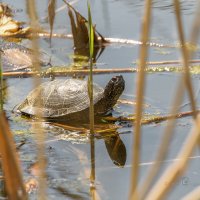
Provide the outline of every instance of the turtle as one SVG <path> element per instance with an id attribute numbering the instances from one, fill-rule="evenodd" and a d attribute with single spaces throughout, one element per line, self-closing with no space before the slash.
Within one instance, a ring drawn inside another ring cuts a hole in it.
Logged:
<path id="1" fill-rule="evenodd" d="M 90 102 L 88 92 L 88 81 L 84 80 L 70 78 L 65 80 L 64 79 L 60 79 L 42 83 L 41 85 L 37 87 L 29 93 L 25 100 L 17 107 L 17 111 L 25 115 L 32 117 L 36 116 L 36 113 L 38 113 L 38 109 L 42 114 L 42 117 L 49 121 L 68 121 L 72 120 L 81 121 L 89 121 L 89 112 Z M 93 96 L 94 112 L 94 116 L 96 117 L 104 115 L 110 111 L 116 103 L 118 99 L 124 90 L 125 86 L 125 82 L 122 75 L 111 77 L 111 79 L 104 89 L 96 83 L 93 83 Z"/>

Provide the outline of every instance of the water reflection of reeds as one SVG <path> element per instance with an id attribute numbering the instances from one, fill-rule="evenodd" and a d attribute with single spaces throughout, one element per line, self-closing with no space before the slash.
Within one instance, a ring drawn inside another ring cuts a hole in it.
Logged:
<path id="1" fill-rule="evenodd" d="M 132 173 L 130 187 L 130 199 L 162 199 L 167 196 L 174 184 L 183 173 L 188 163 L 188 160 L 194 149 L 198 144 L 200 129 L 193 89 L 190 75 L 189 60 L 192 59 L 193 50 L 187 47 L 183 32 L 181 16 L 180 2 L 176 0 L 172 3 L 167 3 L 162 6 L 163 9 L 175 9 L 178 31 L 181 47 L 183 68 L 181 68 L 181 78 L 178 83 L 176 95 L 170 111 L 170 115 L 164 118 L 153 119 L 153 123 L 163 120 L 168 120 L 166 127 L 163 134 L 163 139 L 160 145 L 156 159 L 150 168 L 144 181 L 139 185 L 141 147 L 142 143 L 141 139 L 142 135 L 141 127 L 143 123 L 143 109 L 144 105 L 143 101 L 145 92 L 146 82 L 146 73 L 149 70 L 146 68 L 148 53 L 149 43 L 149 35 L 151 27 L 151 15 L 152 3 L 150 0 L 146 0 L 145 3 L 140 45 L 139 69 L 131 71 L 137 72 L 137 84 L 136 113 L 134 117 L 130 118 L 109 118 L 114 122 L 122 120 L 133 121 L 134 125 L 134 135 L 132 157 Z M 89 70 L 84 72 L 84 76 L 90 72 L 89 85 L 90 86 L 89 93 L 92 98 L 92 93 L 93 75 L 93 64 L 96 60 L 96 56 L 101 50 L 98 37 L 102 35 L 95 36 L 97 51 L 95 52 L 95 46 L 91 34 L 93 31 L 93 26 L 91 20 L 91 14 L 89 10 L 89 38 L 85 19 L 81 18 L 70 6 L 69 11 L 71 22 L 75 50 L 74 51 L 74 63 L 82 63 L 81 56 L 86 57 L 85 63 L 89 66 Z M 194 126 L 178 155 L 181 161 L 170 165 L 163 173 L 159 179 L 155 179 L 160 171 L 163 162 L 168 152 L 168 148 L 172 138 L 174 131 L 176 120 L 180 115 L 178 112 L 183 96 L 184 89 L 186 90 L 190 99 L 192 112 L 188 113 L 193 116 Z M 4 142 L 1 146 L 1 155 L 5 160 L 0 161 L 7 167 L 4 176 L 6 180 L 8 196 L 11 194 L 12 177 L 17 177 L 18 181 L 14 182 L 15 189 L 15 193 L 17 193 L 19 185 L 24 196 L 22 197 L 26 200 L 26 194 L 22 182 L 18 162 L 14 158 L 18 156 L 13 154 L 8 158 L 3 147 L 7 147 L 9 152 L 12 138 L 7 125 L 6 130 L 4 126 L 7 122 L 4 116 L 0 122 L 0 131 L 4 133 L 1 136 L 9 135 L 10 139 L 0 139 Z M 39 199 L 46 199 L 46 188 L 47 186 L 45 168 L 46 168 L 45 151 L 45 134 L 41 122 L 42 114 L 38 112 L 38 122 L 35 130 L 36 134 L 36 143 L 38 147 L 38 157 L 37 155 L 39 170 Z M 90 142 L 90 191 L 91 199 L 103 199 L 96 188 L 95 143 L 96 145 L 97 133 L 106 134 L 101 130 L 96 132 L 94 122 L 94 110 L 90 108 L 90 129 L 79 129 L 79 131 L 85 131 L 85 134 L 89 134 Z M 106 149 L 113 163 L 118 166 L 123 167 L 126 162 L 126 148 L 117 131 L 115 126 L 114 129 L 108 133 L 108 137 L 99 137 L 104 140 Z M 26 72 L 31 75 L 40 74 L 41 70 L 39 66 L 39 46 L 37 37 L 32 37 L 32 43 L 34 58 L 33 66 L 37 72 Z M 37 20 L 37 16 L 34 1 L 29 1 L 27 4 L 31 27 L 35 30 L 39 30 Z M 193 31 L 192 29 L 190 44 L 196 46 L 200 25 L 199 14 L 195 20 Z M 198 199 L 199 192 L 196 189 L 187 196 L 188 199 Z M 50 1 L 53 11 L 48 12 L 53 15 L 55 7 L 55 1 Z M 40 84 L 40 76 L 34 78 L 36 87 Z M 15 166 L 17 173 L 11 174 L 7 173 Z M 70 192 L 58 187 L 57 189 L 63 193 L 70 194 Z M 53 29 L 53 17 L 51 20 L 51 36 Z M 1 94 L 1 109 L 3 111 L 3 99 Z M 90 107 L 93 106 L 93 99 L 90 97 Z M 156 1 L 153 6 L 155 7 L 161 2 Z M 84 31 L 80 33 L 78 29 L 82 27 Z M 2 74 L 1 76 L 1 93 L 2 89 Z M 162 184 L 167 180 L 169 184 Z M 81 198 L 78 194 L 76 197 Z M 79 32 L 76 36 L 75 32 Z M 79 39 L 83 36 L 83 40 Z M 64 72 L 60 72 L 64 76 Z M 75 13 L 76 19 L 73 16 Z M 114 73 L 114 70 L 109 71 Z"/>

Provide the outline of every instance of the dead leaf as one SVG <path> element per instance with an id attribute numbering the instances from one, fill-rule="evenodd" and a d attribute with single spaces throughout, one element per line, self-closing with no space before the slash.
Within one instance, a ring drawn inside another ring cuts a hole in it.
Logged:
<path id="1" fill-rule="evenodd" d="M 27 193 L 31 193 L 32 192 L 38 188 L 38 181 L 36 179 L 33 178 L 29 179 L 27 182 L 26 180 L 25 187 Z"/>
<path id="2" fill-rule="evenodd" d="M 68 13 L 70 20 L 73 38 L 74 44 L 74 60 L 75 66 L 79 66 L 80 68 L 80 65 L 85 66 L 87 65 L 89 57 L 89 44 L 88 25 L 88 21 L 77 11 L 68 3 L 65 0 L 65 2 L 68 6 Z M 95 26 L 93 27 L 94 31 L 94 47 L 93 62 L 95 63 L 96 61 L 102 53 L 104 49 L 104 43 L 106 43 L 106 42 L 103 36 L 96 31 Z"/>
<path id="3" fill-rule="evenodd" d="M 13 17 L 12 10 L 7 6 L 9 5 L 4 4 L 0 4 L 0 36 L 3 37 L 18 36 L 24 36 L 26 33 L 26 35 L 30 33 L 30 29 L 28 28 L 22 28 L 23 22 L 19 22 L 13 19 Z"/>

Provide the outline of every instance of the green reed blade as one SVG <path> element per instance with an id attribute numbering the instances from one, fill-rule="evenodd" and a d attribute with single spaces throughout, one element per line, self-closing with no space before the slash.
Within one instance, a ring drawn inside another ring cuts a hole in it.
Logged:
<path id="1" fill-rule="evenodd" d="M 92 23 L 91 11 L 89 1 L 88 4 L 88 18 L 89 32 L 89 48 L 90 52 L 89 50 L 90 54 L 90 58 L 94 57 L 93 56 L 94 48 L 94 31 Z"/>
<path id="2" fill-rule="evenodd" d="M 92 20 L 90 6 L 89 2 L 87 2 L 88 10 L 88 27 L 89 45 L 89 62 L 90 70 L 88 82 L 88 90 L 90 102 L 90 131 L 92 135 L 94 132 L 94 113 L 93 96 L 93 60 L 94 42 L 94 32 L 92 22 Z"/>

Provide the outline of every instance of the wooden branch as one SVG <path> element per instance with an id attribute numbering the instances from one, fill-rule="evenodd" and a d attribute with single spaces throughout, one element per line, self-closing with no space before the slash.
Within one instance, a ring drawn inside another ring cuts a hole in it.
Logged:
<path id="1" fill-rule="evenodd" d="M 41 73 L 33 71 L 26 71 L 6 72 L 2 73 L 3 77 L 19 77 L 24 78 L 33 76 L 37 76 L 45 78 L 48 78 L 53 76 L 57 77 L 64 77 L 68 75 L 87 75 L 89 74 L 89 70 L 76 70 L 64 69 L 66 70 L 57 71 L 53 71 L 49 70 L 41 72 Z M 130 68 L 125 68 L 123 69 L 94 69 L 93 72 L 95 74 L 99 74 L 116 73 L 130 73 L 138 71 L 136 70 L 138 69 Z"/>
<path id="2" fill-rule="evenodd" d="M 178 64 L 182 64 L 182 60 L 170 60 L 166 61 L 150 61 L 145 64 L 149 65 L 165 65 Z M 200 60 L 196 59 L 192 60 L 189 60 L 189 63 L 195 64 L 200 63 Z M 137 62 L 132 63 L 135 64 L 137 64 Z"/>
<path id="3" fill-rule="evenodd" d="M 183 112 L 175 115 L 171 115 L 163 116 L 152 117 L 148 119 L 142 119 L 141 124 L 144 125 L 154 123 L 159 123 L 163 121 L 174 119 L 175 119 L 191 116 L 195 113 L 192 111 L 186 111 L 188 112 Z M 135 117 L 114 117 L 106 116 L 108 117 L 104 117 L 103 119 L 109 122 L 124 121 L 134 122 L 135 121 Z M 197 110 L 197 114 L 198 112 L 199 114 L 200 110 Z"/>
<path id="4" fill-rule="evenodd" d="M 88 75 L 90 70 L 86 69 L 68 69 L 70 68 L 66 66 L 56 67 L 57 66 L 44 70 L 40 71 L 42 72 L 32 71 L 16 71 L 4 72 L 2 73 L 3 77 L 20 77 L 24 78 L 34 76 L 45 78 L 54 77 L 64 77 L 70 75 L 70 76 L 75 75 Z M 134 73 L 138 72 L 138 67 L 136 66 L 135 68 L 131 67 L 126 68 L 98 69 L 93 69 L 93 74 L 95 75 L 102 74 L 106 74 L 113 73 L 111 74 L 118 73 Z M 146 68 L 146 72 L 148 73 L 152 73 L 159 72 L 157 73 L 166 72 L 183 72 L 183 71 L 182 67 L 168 66 L 163 66 L 161 67 L 150 67 Z M 191 66 L 190 68 L 190 72 L 195 74 L 199 74 L 200 72 L 198 69 L 199 66 Z M 193 60 L 190 62 L 195 63 L 200 63 L 200 60 Z M 178 61 L 171 61 L 175 63 L 174 64 L 178 63 Z"/>

